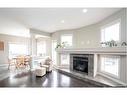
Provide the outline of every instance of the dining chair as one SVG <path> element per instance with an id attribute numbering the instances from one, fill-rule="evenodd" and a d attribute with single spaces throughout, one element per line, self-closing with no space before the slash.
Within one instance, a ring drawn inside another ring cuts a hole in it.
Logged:
<path id="1" fill-rule="evenodd" d="M 16 60 L 13 58 L 9 59 L 11 58 L 8 58 L 8 70 L 10 70 L 10 66 L 15 66 L 16 68 Z"/>
<path id="2" fill-rule="evenodd" d="M 17 69 L 23 67 L 24 65 L 24 56 L 17 56 L 16 61 L 16 67 Z"/>
<path id="3" fill-rule="evenodd" d="M 25 56 L 24 59 L 24 64 L 26 68 L 29 67 L 30 67 L 31 57 L 29 56 Z"/>

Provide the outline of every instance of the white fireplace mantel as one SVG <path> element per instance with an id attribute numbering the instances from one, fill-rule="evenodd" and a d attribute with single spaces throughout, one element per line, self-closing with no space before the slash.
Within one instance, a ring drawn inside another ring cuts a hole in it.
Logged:
<path id="1" fill-rule="evenodd" d="M 121 56 L 122 60 L 121 58 L 122 62 L 126 63 L 127 53 L 127 47 L 101 47 L 99 48 L 62 48 L 56 49 L 57 53 L 58 53 L 58 57 L 57 61 L 59 62 L 57 62 L 61 67 L 61 61 L 62 63 L 61 56 L 62 55 L 68 55 L 70 56 L 72 54 L 93 54 L 93 59 L 94 57 L 93 62 L 93 73 L 91 77 L 94 77 L 98 74 L 102 74 L 104 73 L 100 73 L 99 66 L 101 66 L 97 63 L 99 63 L 99 58 L 97 57 L 101 57 L 97 55 L 104 55 L 109 56 L 107 55 L 116 56 Z M 109 77 L 113 80 L 117 82 L 122 83 L 120 82 L 124 80 L 123 79 L 127 78 L 123 76 L 124 77 L 120 77 L 120 79 L 116 80 L 115 78 L 108 76 Z M 121 71 L 119 72 L 123 72 L 123 75 L 126 71 L 127 70 L 125 69 L 124 71 L 122 71 L 124 66 L 126 69 L 126 64 L 125 66 L 125 64 L 121 64 L 120 68 L 122 69 L 120 69 Z M 70 65 L 70 60 L 68 61 L 69 63 Z"/>
<path id="2" fill-rule="evenodd" d="M 58 53 L 79 53 L 82 54 L 80 53 L 85 54 L 107 54 L 120 55 L 127 55 L 127 47 L 102 47 L 98 48 L 60 48 L 56 50 Z"/>

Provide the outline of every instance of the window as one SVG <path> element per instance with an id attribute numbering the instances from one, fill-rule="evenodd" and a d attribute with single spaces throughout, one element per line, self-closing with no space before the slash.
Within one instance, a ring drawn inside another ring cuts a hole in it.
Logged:
<path id="1" fill-rule="evenodd" d="M 69 65 L 69 54 L 61 54 L 61 65 Z"/>
<path id="2" fill-rule="evenodd" d="M 117 76 L 118 78 L 119 74 L 119 69 L 120 57 L 118 56 L 101 56 L 101 71 L 111 75 Z"/>
<path id="3" fill-rule="evenodd" d="M 37 42 L 37 55 L 40 56 L 45 56 L 46 54 L 46 42 L 44 41 L 39 41 L 41 42 Z"/>
<path id="4" fill-rule="evenodd" d="M 57 53 L 55 49 L 57 45 L 57 41 L 55 40 L 53 40 L 52 43 L 52 56 L 53 64 L 56 65 L 57 65 Z"/>
<path id="5" fill-rule="evenodd" d="M 9 58 L 12 58 L 19 55 L 28 55 L 28 50 L 27 45 L 21 44 L 11 44 L 10 42 L 9 47 Z"/>
<path id="6" fill-rule="evenodd" d="M 72 35 L 70 34 L 66 35 L 62 35 L 61 38 L 61 45 L 64 41 L 66 47 L 71 47 L 72 45 Z"/>
<path id="7" fill-rule="evenodd" d="M 120 39 L 120 21 L 117 21 L 109 25 L 107 25 L 107 26 L 102 28 L 101 31 L 101 41 L 104 42 L 114 40 L 115 41 L 119 41 Z"/>

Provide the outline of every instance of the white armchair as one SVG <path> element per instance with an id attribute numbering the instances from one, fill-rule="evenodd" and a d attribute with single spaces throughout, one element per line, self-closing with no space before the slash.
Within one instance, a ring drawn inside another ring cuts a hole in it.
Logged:
<path id="1" fill-rule="evenodd" d="M 53 68 L 53 65 L 52 61 L 50 57 L 48 57 L 44 60 L 46 61 L 42 61 L 40 64 L 40 67 L 45 67 L 47 72 L 51 72 Z"/>

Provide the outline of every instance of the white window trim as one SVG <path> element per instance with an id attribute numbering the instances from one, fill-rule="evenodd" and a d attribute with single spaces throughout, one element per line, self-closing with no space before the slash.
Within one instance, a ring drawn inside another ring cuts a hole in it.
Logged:
<path id="1" fill-rule="evenodd" d="M 9 44 L 16 44 L 21 45 L 25 45 L 27 50 L 27 55 L 30 55 L 29 47 L 30 46 L 25 43 L 19 42 L 8 42 L 8 57 L 9 55 Z"/>
<path id="2" fill-rule="evenodd" d="M 41 41 L 36 40 L 36 54 L 38 57 L 38 52 L 37 48 L 38 50 L 37 46 L 38 48 L 37 44 L 40 43 L 44 42 L 45 44 L 45 57 L 47 54 L 47 50 L 46 49 L 47 43 L 46 45 L 46 40 L 39 40 Z"/>
<path id="3" fill-rule="evenodd" d="M 70 64 L 69 65 L 70 59 L 70 55 L 67 53 L 63 53 L 60 55 L 60 65 L 63 66 L 69 66 Z M 68 63 L 66 64 L 62 64 L 62 60 L 61 59 L 62 59 L 62 55 L 69 57 L 66 59 L 68 59 Z"/>
<path id="4" fill-rule="evenodd" d="M 120 64 L 121 60 L 119 60 L 118 67 L 118 76 L 115 75 L 102 70 L 101 69 L 101 63 L 102 65 L 101 61 L 101 57 L 110 57 L 114 58 L 112 57 L 116 58 L 120 58 L 120 56 L 115 56 L 117 55 L 113 56 L 115 55 L 100 55 L 99 61 L 100 65 L 99 66 L 99 70 L 101 74 L 107 75 L 111 77 L 116 79 L 120 79 Z"/>
<path id="5" fill-rule="evenodd" d="M 119 21 L 120 25 L 119 30 L 120 28 L 119 33 L 119 41 L 117 42 L 121 42 L 121 19 L 119 19 L 121 18 L 117 19 L 103 26 L 102 26 L 100 30 L 101 30 L 105 28 L 113 25 L 114 24 L 118 23 Z M 100 37 L 101 35 L 100 39 L 101 37 L 101 40 L 100 42 L 102 42 L 102 31 L 100 31 L 101 33 Z"/>
<path id="6" fill-rule="evenodd" d="M 52 50 L 51 56 L 53 60 L 53 44 L 55 41 L 57 46 L 57 40 L 52 40 L 52 47 L 51 52 Z M 57 55 L 58 57 L 57 53 L 56 51 L 56 59 L 55 57 L 56 63 L 52 65 L 57 66 L 58 65 L 57 62 Z"/>
<path id="7" fill-rule="evenodd" d="M 60 44 L 62 42 L 62 38 L 61 40 L 62 36 L 72 36 L 72 46 L 68 47 L 70 48 L 73 47 L 73 34 L 62 34 L 60 37 Z"/>

